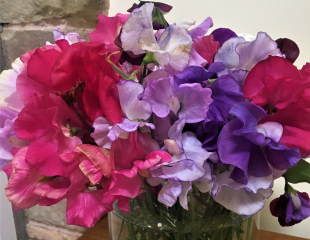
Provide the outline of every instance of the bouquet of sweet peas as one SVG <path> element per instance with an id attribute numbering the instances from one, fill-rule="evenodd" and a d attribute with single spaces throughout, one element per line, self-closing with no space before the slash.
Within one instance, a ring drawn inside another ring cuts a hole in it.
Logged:
<path id="1" fill-rule="evenodd" d="M 298 46 L 290 39 L 284 38 L 274 41 L 267 33 L 259 32 L 253 40 L 240 36 L 228 28 L 210 29 L 213 25 L 211 17 L 198 24 L 173 24 L 166 22 L 164 15 L 173 8 L 165 3 L 141 2 L 128 10 L 128 14 L 118 14 L 113 17 L 100 15 L 96 29 L 89 34 L 89 40 L 84 40 L 76 33 L 63 33 L 58 29 L 54 31 L 54 41 L 26 53 L 14 61 L 12 69 L 3 71 L 0 76 L 1 107 L 0 112 L 0 166 L 7 174 L 9 179 L 6 192 L 8 198 L 16 208 L 27 208 L 37 205 L 51 205 L 67 199 L 67 223 L 90 227 L 113 208 L 130 215 L 134 202 L 146 193 L 151 194 L 154 207 L 163 211 L 176 210 L 191 214 L 195 202 L 205 205 L 212 204 L 227 211 L 244 217 L 253 215 L 262 209 L 267 199 L 271 197 L 274 179 L 285 177 L 285 193 L 271 203 L 271 211 L 283 226 L 295 224 L 310 216 L 310 201 L 307 193 L 298 192 L 290 183 L 310 182 L 310 165 L 303 159 L 310 154 L 310 63 L 299 69 L 292 64 L 299 55 Z"/>

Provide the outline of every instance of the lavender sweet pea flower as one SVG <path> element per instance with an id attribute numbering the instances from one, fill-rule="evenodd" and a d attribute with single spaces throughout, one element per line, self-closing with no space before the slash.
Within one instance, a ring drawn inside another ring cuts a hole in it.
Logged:
<path id="1" fill-rule="evenodd" d="M 214 62 L 220 62 L 224 63 L 227 69 L 221 73 L 221 75 L 226 74 L 233 71 L 240 70 L 247 72 L 251 70 L 258 62 L 264 60 L 270 55 L 275 56 L 283 56 L 277 46 L 277 43 L 270 38 L 270 36 L 263 32 L 259 32 L 255 40 L 251 41 L 247 41 L 242 37 L 231 38 L 224 43 L 215 56 Z"/>
<path id="2" fill-rule="evenodd" d="M 201 144 L 192 133 L 183 133 L 182 138 L 181 145 L 178 145 L 175 141 L 171 140 L 166 141 L 167 150 L 173 155 L 172 161 L 155 167 L 149 171 L 153 179 L 150 179 L 150 182 L 154 182 L 155 179 L 157 183 L 162 183 L 163 186 L 159 194 L 158 199 L 159 201 L 168 206 L 173 206 L 176 202 L 178 198 L 182 207 L 186 209 L 188 208 L 187 193 L 191 190 L 192 182 L 200 179 L 206 175 L 206 170 L 211 169 L 205 167 L 206 161 L 211 154 L 202 148 Z"/>
<path id="3" fill-rule="evenodd" d="M 259 126 L 258 123 L 266 114 L 264 110 L 257 106 L 249 103 L 243 103 L 234 106 L 230 112 L 231 115 L 235 117 L 223 127 L 218 139 L 218 154 L 222 163 L 230 165 L 234 168 L 231 177 L 236 181 L 243 184 L 247 183 L 250 176 L 259 177 L 264 177 L 272 174 L 274 169 L 281 171 L 284 171 L 293 166 L 300 160 L 300 152 L 296 149 L 289 148 L 278 142 L 282 135 L 282 126 L 277 123 L 265 123 Z"/>
<path id="4" fill-rule="evenodd" d="M 122 28 L 122 32 L 120 37 L 122 43 L 122 47 L 124 51 L 129 51 L 136 55 L 143 54 L 147 49 L 158 50 L 159 48 L 154 33 L 152 21 L 152 14 L 154 7 L 154 3 L 145 3 L 140 7 L 133 10 L 130 16 Z"/>
<path id="5" fill-rule="evenodd" d="M 175 84 L 174 78 L 166 72 L 162 70 L 158 70 L 150 74 L 146 79 L 146 84 L 142 99 L 146 101 L 151 105 L 152 111 L 159 117 L 163 118 L 167 116 L 171 112 L 178 114 L 179 118 L 189 123 L 202 121 L 206 116 L 209 106 L 212 101 L 211 96 L 211 90 L 208 88 L 203 88 L 201 84 L 195 83 L 188 83 L 179 85 Z"/>
<path id="6" fill-rule="evenodd" d="M 310 199 L 308 194 L 304 192 L 293 192 L 289 193 L 285 193 L 278 198 L 273 200 L 270 205 L 270 209 L 273 216 L 278 217 L 278 220 L 281 226 L 291 226 L 300 222 L 309 217 L 310 217 Z"/>
<path id="7" fill-rule="evenodd" d="M 122 28 L 121 39 L 123 50 L 131 52 L 136 55 L 142 54 L 148 52 L 153 52 L 156 60 L 160 66 L 177 71 L 181 71 L 188 65 L 189 61 L 192 44 L 192 39 L 187 30 L 181 26 L 173 25 L 168 26 L 164 31 L 157 32 L 158 40 L 156 39 L 154 30 L 153 29 L 153 23 L 152 14 L 154 7 L 154 3 L 145 3 L 139 8 L 134 9 L 127 21 Z"/>
<path id="8" fill-rule="evenodd" d="M 163 118 L 167 116 L 171 111 L 176 114 L 180 107 L 180 103 L 175 93 L 174 87 L 174 82 L 173 77 L 163 70 L 159 70 L 152 73 L 145 78 L 146 84 L 142 99 L 149 103 L 151 106 L 152 112 L 156 114 L 158 117 Z"/>
<path id="9" fill-rule="evenodd" d="M 19 75 L 23 70 L 24 66 L 23 62 L 18 58 L 12 63 L 12 67 L 11 69 L 2 71 L 0 75 L 0 106 L 7 107 L 14 109 L 18 111 L 23 107 L 23 104 L 16 91 L 16 80 Z"/>
<path id="10" fill-rule="evenodd" d="M 249 177 L 247 184 L 242 184 L 235 181 L 230 177 L 231 173 L 229 171 L 223 173 L 216 176 L 211 193 L 214 200 L 228 209 L 240 215 L 248 216 L 253 215 L 259 211 L 263 208 L 266 201 L 272 194 L 272 185 L 273 179 L 272 175 L 264 177 Z"/>
<path id="11" fill-rule="evenodd" d="M 190 58 L 190 54 L 192 47 L 192 39 L 187 30 L 179 26 L 175 25 L 170 25 L 160 36 L 158 42 L 159 50 L 153 49 L 148 49 L 149 51 L 154 52 L 155 58 L 159 64 L 163 67 L 170 68 L 177 71 L 182 71 L 189 63 Z"/>
<path id="12" fill-rule="evenodd" d="M 13 157 L 12 152 L 12 147 L 13 149 L 12 143 L 11 141 L 14 136 L 13 126 L 14 120 L 17 116 L 17 112 L 11 109 L 7 108 L 2 108 L 1 106 L 0 111 L 0 169 L 10 161 L 11 161 Z"/>
<path id="13" fill-rule="evenodd" d="M 205 119 L 207 115 L 208 110 L 212 100 L 211 96 L 212 92 L 210 88 L 202 88 L 201 84 L 195 83 L 190 84 L 180 84 L 177 90 L 177 95 L 179 100 L 181 104 L 181 108 L 178 114 L 180 119 L 184 120 L 187 123 L 194 123 L 199 122 Z"/>
<path id="14" fill-rule="evenodd" d="M 211 17 L 207 17 L 204 21 L 197 26 L 196 26 L 189 32 L 193 40 L 195 40 L 204 36 L 213 25 L 213 21 Z"/>
<path id="15" fill-rule="evenodd" d="M 53 37 L 55 42 L 59 40 L 66 40 L 70 45 L 76 43 L 83 41 L 84 41 L 79 34 L 79 33 L 74 32 L 64 33 L 60 28 L 56 28 L 53 32 Z"/>
<path id="16" fill-rule="evenodd" d="M 119 95 L 120 103 L 122 110 L 126 117 L 131 120 L 146 120 L 150 117 L 151 113 L 151 107 L 149 103 L 141 99 L 140 100 L 140 95 L 143 93 L 144 89 L 142 85 L 136 82 L 123 80 L 117 86 Z"/>
<path id="17" fill-rule="evenodd" d="M 113 125 L 104 118 L 103 117 L 99 117 L 94 121 L 93 126 L 95 130 L 91 135 L 99 146 L 106 148 L 110 148 L 113 141 L 120 137 L 126 137 L 129 132 L 134 132 L 140 127 L 148 127 L 152 129 L 155 127 L 152 123 L 148 123 L 147 121 L 151 114 L 151 107 L 148 102 L 145 101 L 139 98 L 143 91 L 143 87 L 139 83 L 132 81 L 127 81 L 123 80 L 117 85 L 121 107 L 124 114 L 127 117 L 120 123 Z"/>

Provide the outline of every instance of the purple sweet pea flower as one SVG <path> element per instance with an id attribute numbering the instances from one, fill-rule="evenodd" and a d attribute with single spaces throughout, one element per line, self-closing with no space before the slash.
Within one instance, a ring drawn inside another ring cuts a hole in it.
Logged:
<path id="1" fill-rule="evenodd" d="M 270 205 L 270 209 L 273 216 L 278 217 L 278 220 L 281 226 L 291 226 L 300 222 L 309 217 L 310 217 L 310 199 L 308 194 L 304 192 L 293 192 L 289 193 L 285 193 L 278 198 L 273 200 Z"/>
<path id="2" fill-rule="evenodd" d="M 186 68 L 181 72 L 174 75 L 176 76 L 174 76 L 176 84 L 181 85 L 179 84 L 192 83 L 202 83 L 205 81 L 206 81 L 213 76 L 214 76 L 214 72 L 207 71 L 205 68 L 198 66 L 190 66 Z"/>
<path id="3" fill-rule="evenodd" d="M 221 130 L 225 123 L 230 120 L 230 111 L 233 106 L 237 104 L 241 103 L 245 101 L 240 85 L 237 83 L 233 77 L 229 75 L 224 76 L 220 77 L 211 85 L 212 95 L 213 102 L 210 104 L 206 119 L 198 123 L 192 124 L 186 124 L 185 128 L 195 133 L 198 139 L 202 142 L 205 149 L 209 151 L 217 151 L 217 142 L 219 134 Z"/>
<path id="4" fill-rule="evenodd" d="M 233 106 L 242 102 L 245 100 L 243 96 L 242 90 L 240 85 L 236 81 L 234 77 L 230 75 L 225 75 L 220 77 L 213 83 L 211 87 L 212 91 L 212 95 L 213 101 L 210 105 L 209 111 L 208 112 L 207 121 L 223 122 L 223 123 L 227 122 L 229 116 L 229 112 Z"/>
<path id="5" fill-rule="evenodd" d="M 181 106 L 180 110 L 178 114 L 179 118 L 183 120 L 187 123 L 194 123 L 199 122 L 205 119 L 207 115 L 208 110 L 212 100 L 211 96 L 212 92 L 210 88 L 202 88 L 201 84 L 195 83 L 190 84 L 181 84 L 177 89 L 177 95 L 180 102 Z"/>
<path id="6" fill-rule="evenodd" d="M 146 79 L 146 84 L 144 93 L 142 99 L 149 103 L 151 106 L 152 110 L 157 116 L 162 118 L 167 117 L 170 112 L 178 115 L 180 120 L 190 123 L 199 122 L 205 119 L 209 106 L 212 101 L 211 96 L 211 89 L 202 87 L 201 84 L 196 83 L 176 85 L 173 77 L 161 69 L 150 74 Z"/>
<path id="7" fill-rule="evenodd" d="M 171 111 L 176 114 L 180 107 L 180 103 L 175 93 L 174 78 L 164 70 L 159 70 L 152 73 L 145 78 L 146 83 L 145 88 L 142 99 L 149 103 L 151 106 L 152 112 L 159 117 L 162 118 L 166 117 Z"/>
<path id="8" fill-rule="evenodd" d="M 247 183 L 250 176 L 259 177 L 264 177 L 272 174 L 274 169 L 284 171 L 293 166 L 300 160 L 300 152 L 296 149 L 289 148 L 278 142 L 282 135 L 282 126 L 278 123 L 265 123 L 258 126 L 258 123 L 266 114 L 263 109 L 255 105 L 248 103 L 242 103 L 237 105 L 236 105 L 231 109 L 230 114 L 235 117 L 224 126 L 218 138 L 218 154 L 222 163 L 230 165 L 234 168 L 231 177 L 236 181 L 243 184 Z"/>
<path id="9" fill-rule="evenodd" d="M 12 150 L 13 146 L 11 141 L 14 136 L 13 126 L 14 120 L 16 117 L 18 113 L 15 111 L 8 108 L 0 108 L 0 169 L 13 159 Z"/>
<path id="10" fill-rule="evenodd" d="M 151 123 L 135 121 L 132 121 L 126 118 L 124 118 L 122 122 L 117 124 L 113 125 L 103 117 L 99 117 L 93 122 L 94 131 L 91 135 L 93 139 L 94 139 L 98 146 L 100 146 L 104 148 L 111 148 L 111 146 L 112 142 L 116 140 L 118 138 L 126 138 L 128 134 L 128 133 L 136 131 L 139 127 L 147 127 L 151 129 L 154 129 L 154 125 Z"/>
<path id="11" fill-rule="evenodd" d="M 148 102 L 144 101 L 145 100 L 140 99 L 140 95 L 143 93 L 144 89 L 142 85 L 138 83 L 133 81 L 123 80 L 117 85 L 121 107 L 123 112 L 127 118 L 133 121 L 136 120 L 146 120 L 150 117 L 151 113 L 151 107 Z"/>
<path id="12" fill-rule="evenodd" d="M 161 183 L 163 186 L 159 194 L 158 199 L 160 202 L 170 207 L 174 205 L 178 198 L 182 207 L 188 209 L 187 193 L 192 189 L 192 183 L 202 178 L 207 174 L 206 171 L 211 169 L 205 167 L 206 161 L 211 154 L 202 148 L 201 143 L 192 133 L 183 133 L 180 145 L 175 141 L 171 139 L 167 140 L 165 144 L 167 151 L 173 155 L 172 161 L 155 167 L 149 171 L 152 178 L 148 181 L 152 183 L 156 182 L 157 184 Z"/>

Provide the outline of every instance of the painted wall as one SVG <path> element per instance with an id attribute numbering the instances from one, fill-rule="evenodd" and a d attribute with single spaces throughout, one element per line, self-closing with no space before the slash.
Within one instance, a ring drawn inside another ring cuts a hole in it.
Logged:
<path id="1" fill-rule="evenodd" d="M 4 191 L 7 182 L 7 178 L 3 172 L 0 172 L 0 240 L 16 240 L 16 235 L 14 222 L 12 210 L 11 205 L 6 198 Z"/>
<path id="2" fill-rule="evenodd" d="M 282 37 L 287 37 L 296 41 L 300 48 L 301 54 L 297 62 L 297 66 L 301 67 L 306 61 L 310 62 L 310 0 L 236 0 L 232 1 L 224 0 L 162 0 L 162 2 L 168 3 L 174 5 L 174 10 L 167 16 L 168 20 L 178 22 L 191 21 L 195 21 L 199 22 L 208 16 L 212 16 L 216 27 L 229 27 L 239 33 L 246 33 L 254 35 L 259 31 L 266 31 L 275 39 Z M 293 227 L 285 228 L 280 227 L 275 218 L 269 213 L 268 204 L 266 208 L 261 212 L 260 223 L 262 229 L 308 238 L 310 239 L 310 219 L 300 224 Z M 128 0 L 110 0 L 110 16 L 118 12 L 124 12 L 136 1 Z M 275 196 L 280 195 L 283 191 L 283 182 L 279 179 L 274 187 Z M 310 193 L 310 185 L 300 184 L 297 188 Z"/>

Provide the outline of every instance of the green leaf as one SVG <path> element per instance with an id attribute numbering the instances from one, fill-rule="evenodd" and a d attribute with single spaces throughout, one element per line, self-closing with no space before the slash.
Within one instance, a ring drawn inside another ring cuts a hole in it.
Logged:
<path id="1" fill-rule="evenodd" d="M 286 180 L 287 181 L 291 183 L 298 183 L 303 182 L 310 183 L 310 163 L 302 159 L 299 162 L 296 166 L 290 169 L 286 172 L 284 176 Z"/>
<path id="2" fill-rule="evenodd" d="M 153 28 L 156 30 L 162 29 L 168 27 L 169 25 L 165 18 L 164 17 L 163 12 L 159 9 L 160 8 L 154 7 L 152 14 L 153 22 Z"/>
<path id="3" fill-rule="evenodd" d="M 150 63 L 155 63 L 157 62 L 155 58 L 154 53 L 150 52 L 148 52 L 143 59 L 142 63 L 145 65 L 149 64 Z"/>

